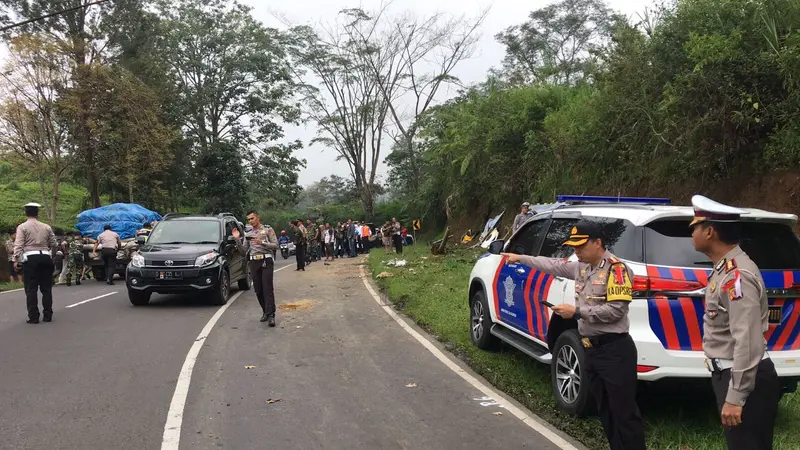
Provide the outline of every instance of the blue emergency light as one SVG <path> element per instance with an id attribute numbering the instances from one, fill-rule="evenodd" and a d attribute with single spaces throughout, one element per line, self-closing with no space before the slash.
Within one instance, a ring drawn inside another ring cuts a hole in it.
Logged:
<path id="1" fill-rule="evenodd" d="M 557 195 L 556 199 L 558 202 L 569 203 L 608 203 L 631 204 L 658 205 L 669 205 L 672 201 L 667 198 L 626 197 L 598 196 L 568 195 Z"/>

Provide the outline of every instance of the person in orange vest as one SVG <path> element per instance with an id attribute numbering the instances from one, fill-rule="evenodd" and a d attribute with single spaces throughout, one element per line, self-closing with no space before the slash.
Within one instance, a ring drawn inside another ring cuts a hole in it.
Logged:
<path id="1" fill-rule="evenodd" d="M 364 222 L 361 227 L 361 237 L 363 252 L 365 253 L 369 253 L 370 245 L 369 237 L 370 237 L 372 233 L 369 226 Z"/>

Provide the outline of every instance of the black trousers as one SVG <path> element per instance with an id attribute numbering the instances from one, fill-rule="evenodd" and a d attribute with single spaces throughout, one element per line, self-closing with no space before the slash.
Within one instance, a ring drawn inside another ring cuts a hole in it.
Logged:
<path id="1" fill-rule="evenodd" d="M 637 375 L 637 351 L 631 336 L 627 336 L 586 350 L 586 368 L 591 392 L 597 403 L 601 422 L 610 445 L 611 450 L 646 450 L 643 419 L 636 401 Z"/>
<path id="2" fill-rule="evenodd" d="M 102 249 L 102 257 L 104 265 L 105 271 L 105 278 L 108 283 L 112 283 L 113 282 L 116 270 L 116 261 L 117 249 Z"/>
<path id="3" fill-rule="evenodd" d="M 392 237 L 396 253 L 401 254 L 403 251 L 402 237 L 401 235 L 394 234 Z"/>
<path id="4" fill-rule="evenodd" d="M 742 415 L 742 424 L 738 426 L 724 429 L 726 439 L 729 450 L 771 450 L 773 446 L 773 436 L 781 386 L 774 365 L 770 358 L 762 361 L 757 368 L 755 387 L 747 398 Z M 712 373 L 712 386 L 717 402 L 718 410 L 720 413 L 725 401 L 731 377 L 729 368 L 720 372 Z"/>
<path id="5" fill-rule="evenodd" d="M 274 261 L 271 257 L 260 261 L 249 261 L 249 268 L 255 292 L 260 306 L 261 306 L 263 313 L 269 316 L 274 316 L 276 311 L 273 280 L 274 274 Z"/>
<path id="6" fill-rule="evenodd" d="M 301 270 L 305 268 L 307 254 L 306 256 L 306 243 L 302 242 L 296 244 L 296 254 L 297 270 Z"/>
<path id="7" fill-rule="evenodd" d="M 28 317 L 32 319 L 38 319 L 40 315 L 38 304 L 38 295 L 37 291 L 41 291 L 42 295 L 42 308 L 45 316 L 52 315 L 52 294 L 54 263 L 50 255 L 31 255 L 27 257 L 27 261 L 23 264 L 24 286 L 28 313 Z"/>

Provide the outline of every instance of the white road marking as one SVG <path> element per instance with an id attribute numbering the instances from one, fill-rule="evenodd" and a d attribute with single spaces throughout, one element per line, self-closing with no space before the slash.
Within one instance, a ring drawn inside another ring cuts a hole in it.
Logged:
<path id="1" fill-rule="evenodd" d="M 17 289 L 5 291 L 0 291 L 0 294 L 4 294 L 16 292 L 22 291 L 25 289 L 23 288 L 19 288 Z"/>
<path id="2" fill-rule="evenodd" d="M 108 293 L 95 297 L 76 303 L 66 306 L 66 308 L 71 308 L 96 300 L 113 295 L 117 293 L 117 291 L 112 292 Z"/>
<path id="3" fill-rule="evenodd" d="M 542 423 L 541 419 L 536 418 L 510 403 L 506 397 L 498 393 L 464 370 L 427 339 L 411 327 L 389 306 L 383 303 L 378 295 L 372 287 L 365 273 L 364 266 L 360 266 L 361 276 L 365 286 L 374 299 L 383 309 L 389 315 L 407 332 L 419 342 L 447 367 L 490 399 L 503 399 L 508 405 L 503 407 L 529 427 L 558 447 L 563 450 L 578 450 L 577 448 Z"/>
<path id="4" fill-rule="evenodd" d="M 204 343 L 216 323 L 224 313 L 245 291 L 239 291 L 224 305 L 218 309 L 209 320 L 193 343 L 187 355 L 179 375 L 169 409 L 162 440 L 161 450 L 179 450 L 181 433 L 182 421 L 194 366 Z M 276 272 L 291 266 L 287 265 L 273 271 Z"/>

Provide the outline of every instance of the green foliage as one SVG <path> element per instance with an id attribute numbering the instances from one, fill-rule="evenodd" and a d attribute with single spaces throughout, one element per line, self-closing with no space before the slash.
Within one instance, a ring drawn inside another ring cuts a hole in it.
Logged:
<path id="1" fill-rule="evenodd" d="M 681 202 L 694 192 L 712 190 L 721 195 L 737 195 L 737 190 L 720 190 L 718 186 L 742 186 L 741 180 L 756 179 L 776 170 L 797 169 L 800 155 L 800 3 L 784 0 L 684 0 L 656 11 L 657 19 L 634 25 L 605 11 L 603 17 L 613 17 L 613 27 L 598 26 L 583 9 L 568 7 L 581 2 L 566 0 L 530 14 L 539 25 L 529 23 L 500 36 L 517 71 L 521 51 L 533 52 L 531 73 L 547 73 L 554 66 L 544 53 L 553 51 L 545 43 L 574 32 L 566 23 L 584 27 L 589 22 L 597 38 L 590 41 L 593 64 L 575 70 L 561 66 L 562 79 L 539 77 L 536 87 L 518 86 L 513 72 L 466 91 L 457 98 L 434 109 L 419 122 L 426 181 L 418 194 L 402 196 L 411 211 L 418 211 L 439 227 L 449 218 L 485 219 L 490 211 L 515 207 L 522 200 L 551 201 L 558 192 L 670 196 Z M 402 160 L 391 160 L 391 179 L 402 185 L 408 169 Z M 581 73 L 586 83 L 565 83 L 567 74 Z M 572 10 L 574 21 L 557 19 Z M 600 14 L 604 5 L 586 1 Z"/>
<path id="2" fill-rule="evenodd" d="M 0 233 L 6 232 L 25 220 L 22 205 L 32 201 L 41 203 L 41 194 L 39 184 L 35 182 L 25 181 L 12 181 L 4 183 L 5 179 L 0 174 Z M 60 187 L 60 197 L 56 220 L 52 225 L 56 229 L 67 230 L 72 229 L 77 221 L 76 215 L 91 207 L 87 190 L 82 186 L 69 183 L 62 183 Z M 103 200 L 108 202 L 107 197 Z"/>

